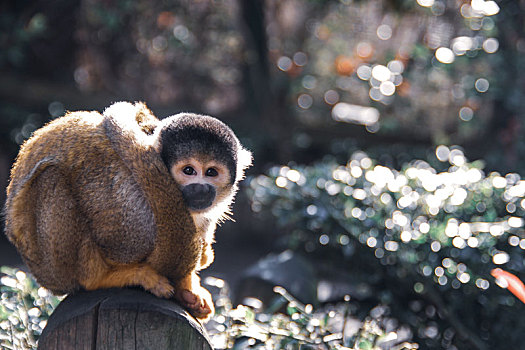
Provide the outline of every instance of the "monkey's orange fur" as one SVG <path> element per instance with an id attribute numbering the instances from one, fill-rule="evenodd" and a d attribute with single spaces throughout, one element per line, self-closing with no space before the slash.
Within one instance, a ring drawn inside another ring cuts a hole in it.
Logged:
<path id="1" fill-rule="evenodd" d="M 95 112 L 74 112 L 53 121 L 39 130 L 22 146 L 11 173 L 11 181 L 7 190 L 6 213 L 6 234 L 17 248 L 39 283 L 57 294 L 71 293 L 82 288 L 89 290 L 101 288 L 139 285 L 161 297 L 174 296 L 188 305 L 195 316 L 204 319 L 214 310 L 209 293 L 200 286 L 196 272 L 213 261 L 213 253 L 210 246 L 197 231 L 176 184 L 160 157 L 152 138 L 152 131 L 158 121 L 144 105 L 136 104 L 129 107 L 133 113 L 122 120 Z"/>

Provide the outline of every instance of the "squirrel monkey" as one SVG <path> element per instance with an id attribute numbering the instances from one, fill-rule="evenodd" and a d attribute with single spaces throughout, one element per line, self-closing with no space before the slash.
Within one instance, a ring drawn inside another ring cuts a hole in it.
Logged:
<path id="1" fill-rule="evenodd" d="M 118 102 L 106 109 L 103 114 L 96 112 L 70 112 L 39 129 L 22 146 L 12 169 L 6 203 L 6 235 L 16 247 L 39 283 L 57 294 L 72 293 L 80 289 L 92 290 L 111 287 L 140 286 L 159 297 L 176 299 L 198 319 L 207 320 L 214 312 L 210 293 L 201 286 L 197 273 L 213 261 L 212 244 L 217 223 L 228 218 L 229 209 L 246 168 L 251 165 L 251 153 L 244 149 L 230 128 L 215 118 L 193 114 L 179 114 L 159 121 L 143 103 Z"/>

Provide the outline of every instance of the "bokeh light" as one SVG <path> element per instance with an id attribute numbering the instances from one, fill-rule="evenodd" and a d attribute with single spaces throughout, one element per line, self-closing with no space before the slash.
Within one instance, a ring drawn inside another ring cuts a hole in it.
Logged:
<path id="1" fill-rule="evenodd" d="M 436 0 L 417 0 L 417 2 L 420 6 L 425 7 L 432 7 L 434 5 L 435 1 Z"/>
<path id="2" fill-rule="evenodd" d="M 374 66 L 371 72 L 372 77 L 377 80 L 381 82 L 383 82 L 389 80 L 391 76 L 391 71 L 385 66 L 381 65 L 378 65 Z"/>
<path id="3" fill-rule="evenodd" d="M 461 107 L 461 109 L 459 111 L 459 118 L 464 121 L 469 121 L 473 119 L 474 114 L 473 110 L 469 107 L 468 107 L 464 106 L 466 107 Z"/>
<path id="4" fill-rule="evenodd" d="M 313 102 L 313 99 L 311 95 L 307 94 L 302 94 L 298 96 L 297 102 L 298 106 L 302 109 L 308 109 L 312 106 Z"/>
<path id="5" fill-rule="evenodd" d="M 357 123 L 365 125 L 369 125 L 375 123 L 379 120 L 379 112 L 376 108 L 370 107 L 359 106 L 346 103 L 342 102 L 338 102 L 332 109 L 332 118 L 337 121 L 349 122 L 353 123 Z"/>
<path id="6" fill-rule="evenodd" d="M 494 53 L 498 51 L 499 47 L 499 41 L 495 38 L 489 38 L 484 41 L 482 46 L 485 52 L 490 53 Z"/>
<path id="7" fill-rule="evenodd" d="M 483 93 L 488 91 L 490 85 L 489 84 L 488 80 L 484 78 L 480 78 L 476 80 L 475 85 L 475 89 L 479 92 Z"/>
<path id="8" fill-rule="evenodd" d="M 455 59 L 454 54 L 454 52 L 448 48 L 442 47 L 441 47 L 436 50 L 435 55 L 436 59 L 440 62 L 445 64 L 449 64 L 453 63 Z"/>
<path id="9" fill-rule="evenodd" d="M 392 27 L 386 24 L 381 24 L 377 29 L 376 33 L 379 39 L 383 40 L 387 40 L 391 38 L 392 36 Z"/>
<path id="10" fill-rule="evenodd" d="M 277 64 L 278 68 L 283 71 L 287 71 L 291 69 L 292 67 L 293 62 L 292 61 L 289 57 L 283 56 L 282 56 L 278 59 Z"/>

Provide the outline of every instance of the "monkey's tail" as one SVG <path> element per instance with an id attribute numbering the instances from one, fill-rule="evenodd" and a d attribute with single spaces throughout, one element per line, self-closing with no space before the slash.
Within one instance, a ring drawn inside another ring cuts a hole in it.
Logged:
<path id="1" fill-rule="evenodd" d="M 24 220 L 13 219 L 16 217 L 25 217 L 35 212 L 25 207 L 28 203 L 33 203 L 27 197 L 31 188 L 31 184 L 38 178 L 41 173 L 49 167 L 57 164 L 57 160 L 52 156 L 41 158 L 35 165 L 27 175 L 23 175 L 13 174 L 8 191 L 5 205 L 2 212 L 6 224 L 5 228 L 7 237 L 14 243 L 19 241 L 19 236 L 25 231 L 32 228 L 24 225 L 34 225 L 34 218 L 28 218 Z M 22 224 L 22 227 L 18 227 L 17 223 Z"/>

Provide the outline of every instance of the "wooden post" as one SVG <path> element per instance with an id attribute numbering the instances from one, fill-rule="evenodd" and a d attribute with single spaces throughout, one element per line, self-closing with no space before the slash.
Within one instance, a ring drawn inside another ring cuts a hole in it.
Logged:
<path id="1" fill-rule="evenodd" d="M 184 350 L 212 350 L 205 328 L 173 300 L 160 299 L 143 290 L 130 288 L 126 289 L 114 288 L 88 292 L 81 292 L 69 296 L 61 302 L 50 318 L 39 340 L 38 350 L 105 350 L 150 349 L 161 350 L 165 349 Z"/>

